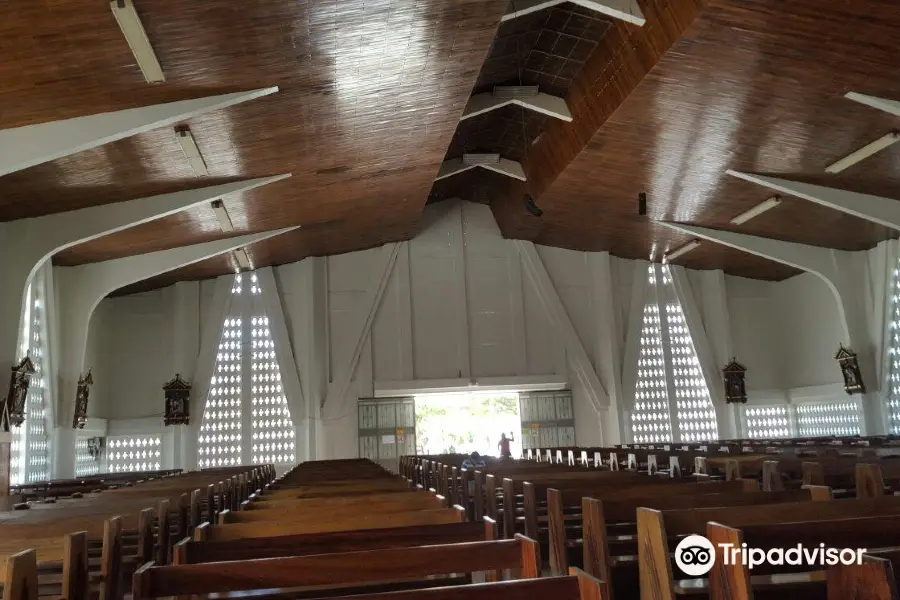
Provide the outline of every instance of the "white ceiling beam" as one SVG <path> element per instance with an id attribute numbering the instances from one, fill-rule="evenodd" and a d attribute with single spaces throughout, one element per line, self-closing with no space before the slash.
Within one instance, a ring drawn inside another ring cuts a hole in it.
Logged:
<path id="1" fill-rule="evenodd" d="M 58 412 L 60 427 L 71 422 L 74 396 L 78 377 L 83 372 L 90 318 L 101 300 L 116 289 L 228 252 L 236 248 L 249 245 L 297 229 L 297 226 L 270 231 L 239 236 L 139 255 L 71 267 L 54 267 L 54 274 L 58 295 L 58 305 L 66 308 L 59 313 L 60 348 L 59 371 L 63 384 L 59 396 L 62 403 Z"/>
<path id="2" fill-rule="evenodd" d="M 727 174 L 767 188 L 837 210 L 841 212 L 895 229 L 900 230 L 900 201 L 888 198 L 783 179 L 728 170 Z"/>
<path id="3" fill-rule="evenodd" d="M 435 180 L 443 179 L 479 167 L 516 179 L 526 182 L 526 175 L 520 163 L 500 157 L 498 162 L 492 162 L 474 163 L 466 164 L 462 158 L 457 158 L 444 161 L 441 166 L 438 175 Z"/>
<path id="4" fill-rule="evenodd" d="M 845 94 L 846 98 L 854 101 L 891 114 L 896 116 L 900 116 L 900 101 L 882 98 L 863 94 L 855 92 L 849 92 Z"/>
<path id="5" fill-rule="evenodd" d="M 506 21 L 517 18 L 570 1 L 574 4 L 635 25 L 642 26 L 647 22 L 636 0 L 515 0 L 513 4 L 513 10 L 503 16 L 500 21 Z"/>
<path id="6" fill-rule="evenodd" d="M 469 99 L 461 119 L 466 120 L 509 105 L 517 106 L 567 122 L 571 122 L 573 118 L 567 104 L 563 98 L 539 92 L 533 96 L 513 98 L 505 97 L 497 97 L 491 93 L 476 94 Z"/>
<path id="7" fill-rule="evenodd" d="M 9 222 L 10 228 L 20 228 L 29 239 L 38 238 L 44 254 L 54 254 L 72 246 L 83 243 L 180 212 L 232 194 L 247 192 L 289 178 L 291 173 L 255 178 L 126 201 L 85 208 L 62 213 L 56 213 L 35 218 Z"/>
<path id="8" fill-rule="evenodd" d="M 20 314 L 24 293 L 32 274 L 54 254 L 72 246 L 158 219 L 230 194 L 251 190 L 287 178 L 290 173 L 271 177 L 251 179 L 154 196 L 14 221 L 0 223 L 0 255 L 15 256 L 16 260 L 8 261 L 4 274 L 6 284 L 0 291 L 0 366 L 15 359 Z"/>
<path id="9" fill-rule="evenodd" d="M 660 221 L 659 224 L 680 233 L 708 240 L 793 267 L 802 270 L 812 272 L 826 279 L 833 275 L 831 255 L 835 250 L 792 242 L 783 241 L 735 232 L 713 229 L 692 225 Z"/>
<path id="10" fill-rule="evenodd" d="M 155 129 L 172 125 L 200 115 L 272 94 L 278 91 L 278 87 L 270 87 L 251 91 L 233 93 L 155 105 L 0 130 L 0 176 L 4 175 Z"/>

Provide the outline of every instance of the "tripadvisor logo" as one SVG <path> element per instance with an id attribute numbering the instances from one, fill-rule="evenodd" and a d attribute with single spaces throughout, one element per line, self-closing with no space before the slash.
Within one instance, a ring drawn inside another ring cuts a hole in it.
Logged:
<path id="1" fill-rule="evenodd" d="M 836 548 L 826 547 L 824 543 L 810 549 L 801 544 L 788 548 L 773 548 L 766 550 L 748 547 L 746 543 L 739 546 L 729 544 L 718 544 L 719 555 L 725 565 L 745 565 L 750 569 L 763 564 L 778 566 L 788 565 L 797 566 L 826 567 L 826 566 L 862 564 L 862 556 L 867 549 Z M 712 568 L 716 559 L 716 548 L 706 537 L 698 535 L 690 535 L 681 540 L 675 550 L 675 562 L 679 569 L 687 575 L 696 577 L 707 574 Z"/>
<path id="2" fill-rule="evenodd" d="M 689 576 L 703 576 L 712 569 L 715 559 L 715 549 L 713 545 L 706 537 L 698 535 L 689 535 L 681 540 L 676 548 L 675 555 L 675 562 L 679 569 Z"/>

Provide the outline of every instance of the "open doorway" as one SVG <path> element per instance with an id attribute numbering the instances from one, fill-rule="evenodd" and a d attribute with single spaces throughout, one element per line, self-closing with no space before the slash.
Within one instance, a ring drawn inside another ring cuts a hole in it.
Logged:
<path id="1" fill-rule="evenodd" d="M 499 456 L 498 444 L 503 433 L 512 439 L 510 447 L 513 456 L 519 456 L 521 451 L 520 439 L 521 425 L 519 413 L 519 394 L 514 392 L 468 392 L 470 393 L 425 394 L 415 396 L 416 442 L 418 454 L 467 453 L 475 451 L 484 456 Z"/>

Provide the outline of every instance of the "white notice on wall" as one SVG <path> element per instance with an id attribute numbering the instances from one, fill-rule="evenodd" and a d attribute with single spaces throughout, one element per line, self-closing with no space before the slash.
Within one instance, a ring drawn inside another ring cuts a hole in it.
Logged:
<path id="1" fill-rule="evenodd" d="M 395 444 L 396 440 L 395 436 L 393 435 L 383 435 L 382 438 L 382 444 Z"/>

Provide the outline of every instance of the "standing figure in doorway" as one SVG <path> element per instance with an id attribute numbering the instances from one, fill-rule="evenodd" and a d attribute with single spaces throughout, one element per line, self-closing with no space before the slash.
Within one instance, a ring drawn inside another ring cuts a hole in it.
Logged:
<path id="1" fill-rule="evenodd" d="M 501 436 L 500 442 L 498 443 L 498 447 L 500 451 L 501 458 L 508 459 L 512 457 L 510 446 L 510 442 L 514 441 L 512 432 L 508 438 L 504 432 Z"/>

